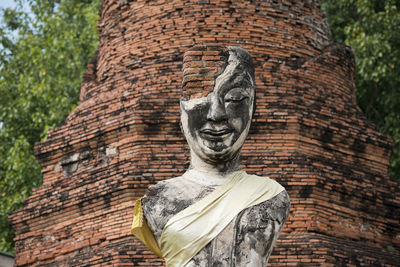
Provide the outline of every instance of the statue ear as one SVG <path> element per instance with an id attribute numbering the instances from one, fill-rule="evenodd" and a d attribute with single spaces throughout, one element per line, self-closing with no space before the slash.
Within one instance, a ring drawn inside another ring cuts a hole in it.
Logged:
<path id="1" fill-rule="evenodd" d="M 183 128 L 181 119 L 179 119 L 179 126 L 181 131 L 184 136 L 185 136 Z M 179 101 L 180 111 L 180 115 L 182 112 L 182 97 Z"/>
<path id="2" fill-rule="evenodd" d="M 182 125 L 181 120 L 179 120 L 179 126 L 181 131 L 183 135 L 185 135 Z"/>
<path id="3" fill-rule="evenodd" d="M 253 105 L 252 116 L 252 120 L 254 117 L 254 116 L 256 108 L 256 91 L 254 87 Z"/>

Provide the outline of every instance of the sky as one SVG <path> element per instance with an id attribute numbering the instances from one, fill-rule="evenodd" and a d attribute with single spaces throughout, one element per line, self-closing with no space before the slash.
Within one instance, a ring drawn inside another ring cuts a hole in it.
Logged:
<path id="1" fill-rule="evenodd" d="M 0 8 L 13 7 L 16 5 L 14 1 L 12 0 L 0 0 Z"/>
<path id="2" fill-rule="evenodd" d="M 17 3 L 13 0 L 0 0 L 0 9 L 11 8 L 18 6 L 17 5 Z M 24 7 L 24 11 L 28 13 L 29 15 L 30 13 L 31 15 L 29 6 L 28 1 L 25 1 Z M 1 16 L 2 12 L 0 12 L 0 27 L 1 25 L 2 18 Z M 15 37 L 18 34 L 15 32 L 11 34 Z"/>
<path id="3" fill-rule="evenodd" d="M 13 0 L 0 0 L 0 8 L 15 7 L 16 5 L 15 1 Z M 29 10 L 29 9 L 27 2 L 24 6 L 24 10 Z"/>

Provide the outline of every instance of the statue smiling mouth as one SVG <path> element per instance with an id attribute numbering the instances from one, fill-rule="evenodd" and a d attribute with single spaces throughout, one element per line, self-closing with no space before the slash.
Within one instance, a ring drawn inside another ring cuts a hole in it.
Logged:
<path id="1" fill-rule="evenodd" d="M 207 129 L 200 130 L 200 136 L 204 139 L 211 141 L 222 141 L 228 137 L 233 131 L 232 129 L 228 128 L 218 129 L 220 130 L 211 129 L 205 128 Z"/>

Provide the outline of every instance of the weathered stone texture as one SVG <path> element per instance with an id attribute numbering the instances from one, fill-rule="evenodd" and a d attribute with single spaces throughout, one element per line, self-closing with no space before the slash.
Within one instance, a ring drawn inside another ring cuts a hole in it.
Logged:
<path id="1" fill-rule="evenodd" d="M 400 185 L 388 179 L 387 172 L 392 142 L 367 121 L 355 103 L 354 58 L 349 48 L 332 44 L 327 26 L 319 8 L 319 1 L 271 1 L 119 1 L 103 0 L 100 12 L 98 52 L 89 65 L 82 84 L 81 103 L 69 116 L 63 126 L 48 133 L 48 140 L 36 146 L 37 155 L 43 168 L 44 183 L 26 201 L 24 208 L 11 215 L 10 219 L 16 233 L 16 266 L 155 266 L 164 264 L 132 237 L 130 231 L 134 200 L 143 195 L 147 186 L 161 180 L 181 175 L 187 166 L 189 158 L 187 146 L 179 128 L 179 100 L 182 81 L 183 53 L 195 44 L 216 45 L 240 45 L 252 54 L 256 69 L 257 107 L 249 137 L 243 148 L 243 163 L 247 173 L 274 178 L 285 186 L 291 198 L 291 213 L 270 261 L 270 266 L 339 264 L 396 266 L 400 260 Z M 393 253 L 385 249 L 389 245 L 396 249 Z"/>

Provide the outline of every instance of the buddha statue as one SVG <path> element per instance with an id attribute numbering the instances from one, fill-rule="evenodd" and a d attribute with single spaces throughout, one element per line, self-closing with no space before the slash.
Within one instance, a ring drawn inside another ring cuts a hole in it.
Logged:
<path id="1" fill-rule="evenodd" d="M 282 186 L 270 178 L 247 174 L 241 167 L 240 152 L 248 134 L 255 108 L 255 89 L 254 66 L 250 54 L 240 47 L 204 46 L 195 46 L 187 51 L 184 57 L 182 95 L 180 102 L 181 118 L 181 127 L 190 148 L 190 167 L 182 176 L 162 181 L 149 187 L 145 196 L 136 203 L 132 232 L 155 253 L 166 261 L 167 266 L 266 266 L 274 244 L 288 215 L 290 204 L 288 194 Z"/>

